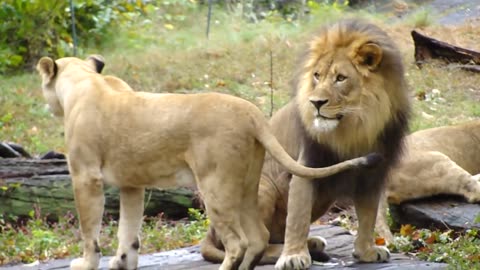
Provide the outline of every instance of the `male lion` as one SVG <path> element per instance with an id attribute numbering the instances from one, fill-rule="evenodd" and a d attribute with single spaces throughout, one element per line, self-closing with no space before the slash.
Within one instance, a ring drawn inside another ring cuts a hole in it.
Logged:
<path id="1" fill-rule="evenodd" d="M 391 171 L 391 176 L 386 188 L 386 192 L 381 201 L 376 228 L 378 233 L 391 243 L 393 238 L 386 219 L 388 203 L 399 204 L 404 201 L 441 194 L 463 195 L 470 203 L 480 202 L 480 124 L 480 119 L 461 124 L 428 129 L 416 132 L 406 137 L 405 153 Z"/>
<path id="2" fill-rule="evenodd" d="M 359 221 L 358 236 L 354 244 L 354 257 L 363 262 L 379 262 L 388 260 L 390 255 L 387 248 L 374 246 L 374 229 L 379 201 L 389 170 L 401 154 L 402 145 L 410 112 L 410 103 L 400 53 L 388 35 L 376 26 L 355 20 L 345 20 L 323 28 L 308 44 L 296 77 L 294 99 L 274 114 L 270 122 L 273 133 L 289 154 L 299 162 L 307 166 L 326 166 L 374 151 L 383 154 L 385 158 L 378 167 L 371 169 L 357 169 L 331 176 L 321 181 L 309 181 L 305 178 L 291 175 L 269 155 L 265 159 L 259 191 L 259 202 L 262 219 L 270 233 L 269 245 L 260 263 L 276 263 L 276 269 L 305 269 L 311 265 L 311 255 L 319 255 L 325 246 L 325 241 L 320 238 L 307 239 L 310 223 L 325 213 L 338 197 L 352 197 Z M 206 239 L 202 242 L 202 254 L 209 261 L 221 261 L 223 257 L 223 247 L 217 238 L 215 225 L 212 225 Z"/>
<path id="3" fill-rule="evenodd" d="M 251 269 L 266 247 L 269 233 L 258 218 L 257 201 L 258 185 L 265 153 L 265 149 L 290 172 L 309 178 L 328 176 L 344 170 L 379 162 L 379 156 L 375 154 L 341 163 L 328 168 L 312 169 L 298 164 L 286 153 L 272 134 L 268 124 L 260 110 L 245 100 L 228 95 L 214 93 L 185 95 L 179 94 L 157 94 L 133 91 L 127 84 L 118 78 L 99 74 L 104 66 L 102 57 L 92 56 L 84 60 L 71 57 L 54 60 L 47 57 L 40 59 L 37 68 L 42 78 L 43 93 L 53 113 L 58 116 L 64 116 L 65 136 L 69 165 L 84 244 L 84 257 L 71 262 L 71 269 L 97 269 L 99 262 L 100 252 L 98 241 L 104 202 L 103 183 L 117 185 L 120 189 L 119 247 L 108 267 L 116 269 L 133 269 L 137 267 L 139 243 L 138 235 L 143 214 L 144 187 L 171 187 L 196 182 L 205 202 L 207 212 L 225 247 L 226 253 L 221 269 Z"/>

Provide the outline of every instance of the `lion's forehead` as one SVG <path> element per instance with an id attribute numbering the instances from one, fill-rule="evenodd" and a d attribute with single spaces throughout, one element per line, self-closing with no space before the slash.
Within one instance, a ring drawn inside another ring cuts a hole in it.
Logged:
<path id="1" fill-rule="evenodd" d="M 326 54 L 321 55 L 317 57 L 315 62 L 311 69 L 312 72 L 318 72 L 321 74 L 331 74 L 341 72 L 348 72 L 352 73 L 356 72 L 351 59 L 348 56 L 345 50 L 335 50 L 337 51 L 332 51 Z"/>

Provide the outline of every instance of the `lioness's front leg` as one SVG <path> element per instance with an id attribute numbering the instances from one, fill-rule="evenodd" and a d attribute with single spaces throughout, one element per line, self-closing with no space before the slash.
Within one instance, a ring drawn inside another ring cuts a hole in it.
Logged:
<path id="1" fill-rule="evenodd" d="M 376 246 L 374 240 L 374 230 L 380 196 L 380 190 L 371 190 L 367 193 L 357 194 L 354 198 L 354 203 L 358 221 L 358 232 L 357 237 L 354 243 L 354 249 L 353 256 L 358 260 L 362 262 L 384 262 L 390 260 L 390 252 L 385 246 Z"/>
<path id="2" fill-rule="evenodd" d="M 141 227 L 144 208 L 144 188 L 120 188 L 120 218 L 118 234 L 119 244 L 115 257 L 110 260 L 109 265 L 109 269 L 126 269 L 128 270 L 137 268 L 138 260 L 138 251 L 140 247 L 139 231 Z"/>
<path id="3" fill-rule="evenodd" d="M 74 191 L 76 209 L 79 217 L 81 233 L 83 240 L 83 258 L 74 259 L 71 263 L 70 266 L 72 270 L 84 270 L 97 269 L 98 267 L 101 254 L 98 239 L 101 226 L 101 222 L 103 214 L 104 205 L 103 182 L 100 174 L 78 173 L 74 170 L 70 169 L 72 176 L 72 183 Z"/>
<path id="4" fill-rule="evenodd" d="M 307 240 L 312 213 L 313 197 L 315 191 L 314 186 L 314 181 L 293 176 L 290 185 L 288 200 L 288 210 L 285 237 L 285 244 L 282 253 L 275 266 L 276 270 L 299 269 L 308 269 L 311 264 L 311 259 L 308 248 Z"/>

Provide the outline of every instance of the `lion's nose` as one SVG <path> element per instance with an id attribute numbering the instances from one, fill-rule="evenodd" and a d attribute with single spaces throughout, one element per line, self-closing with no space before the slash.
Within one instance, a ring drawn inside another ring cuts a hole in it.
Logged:
<path id="1" fill-rule="evenodd" d="M 315 100 L 311 99 L 310 102 L 314 105 L 317 110 L 319 110 L 321 106 L 322 106 L 328 102 L 328 100 Z"/>

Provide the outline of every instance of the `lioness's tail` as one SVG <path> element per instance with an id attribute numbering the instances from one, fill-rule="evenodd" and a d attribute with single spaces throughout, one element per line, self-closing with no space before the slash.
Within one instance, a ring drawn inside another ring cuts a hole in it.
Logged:
<path id="1" fill-rule="evenodd" d="M 257 138 L 276 161 L 286 168 L 289 172 L 300 177 L 309 179 L 326 177 L 343 171 L 348 169 L 360 167 L 368 167 L 376 165 L 382 160 L 382 155 L 375 153 L 369 154 L 365 156 L 344 161 L 328 167 L 320 168 L 312 168 L 306 167 L 298 163 L 286 152 L 267 126 L 257 126 Z"/>

